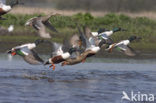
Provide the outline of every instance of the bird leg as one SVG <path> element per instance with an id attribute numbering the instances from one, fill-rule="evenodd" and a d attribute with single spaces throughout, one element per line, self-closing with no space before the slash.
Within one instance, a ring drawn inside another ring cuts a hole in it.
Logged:
<path id="1" fill-rule="evenodd" d="M 49 68 L 53 67 L 52 69 L 54 72 L 55 68 L 55 64 L 54 66 L 53 62 Z"/>

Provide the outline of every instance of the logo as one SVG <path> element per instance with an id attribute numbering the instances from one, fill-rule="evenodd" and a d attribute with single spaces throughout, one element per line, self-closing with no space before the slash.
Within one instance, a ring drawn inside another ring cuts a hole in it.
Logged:
<path id="1" fill-rule="evenodd" d="M 121 101 L 125 100 L 135 102 L 146 102 L 144 101 L 149 102 L 154 102 L 155 98 L 154 94 L 147 94 L 139 92 L 136 92 L 136 93 L 132 91 L 131 92 L 129 95 L 124 91 L 123 90 L 122 95 Z"/>

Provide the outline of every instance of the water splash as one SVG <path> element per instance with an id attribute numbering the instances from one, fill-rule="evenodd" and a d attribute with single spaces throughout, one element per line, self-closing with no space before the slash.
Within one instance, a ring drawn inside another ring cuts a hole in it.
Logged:
<path id="1" fill-rule="evenodd" d="M 12 61 L 12 55 L 8 54 L 8 61 Z"/>

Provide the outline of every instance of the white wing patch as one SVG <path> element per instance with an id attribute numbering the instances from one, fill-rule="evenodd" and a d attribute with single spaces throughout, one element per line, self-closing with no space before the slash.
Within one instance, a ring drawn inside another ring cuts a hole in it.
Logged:
<path id="1" fill-rule="evenodd" d="M 126 50 L 127 46 L 122 44 L 120 45 L 117 46 L 117 47 L 124 51 Z"/>
<path id="2" fill-rule="evenodd" d="M 52 54 L 56 56 L 58 55 L 62 55 L 64 53 L 62 49 L 62 45 L 57 43 L 54 43 L 54 52 Z"/>
<path id="3" fill-rule="evenodd" d="M 93 37 L 91 37 L 90 36 L 89 41 L 91 45 L 95 45 L 95 41 Z"/>

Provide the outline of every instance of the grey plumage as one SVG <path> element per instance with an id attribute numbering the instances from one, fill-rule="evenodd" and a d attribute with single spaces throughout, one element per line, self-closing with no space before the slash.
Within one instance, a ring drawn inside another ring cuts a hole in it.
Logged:
<path id="1" fill-rule="evenodd" d="M 45 62 L 41 59 L 36 51 L 32 49 L 32 50 L 27 49 L 27 51 L 28 55 L 23 56 L 23 59 L 28 63 L 34 65 L 39 65 L 44 63 Z M 26 49 L 25 50 L 26 52 Z"/>
<path id="2" fill-rule="evenodd" d="M 28 55 L 23 57 L 23 58 L 26 62 L 30 64 L 35 65 L 43 64 L 45 62 L 37 55 L 39 54 L 36 54 L 32 53 L 34 54 L 30 54 Z"/>
<path id="3" fill-rule="evenodd" d="M 53 16 L 58 15 L 56 14 L 52 14 L 45 16 L 41 17 L 43 16 L 34 17 L 28 20 L 25 25 L 27 26 L 27 25 L 31 26 L 38 31 L 39 36 L 43 38 L 51 38 L 50 33 L 46 31 L 46 27 L 51 30 L 55 32 L 57 32 L 57 31 L 49 21 L 49 19 Z"/>

